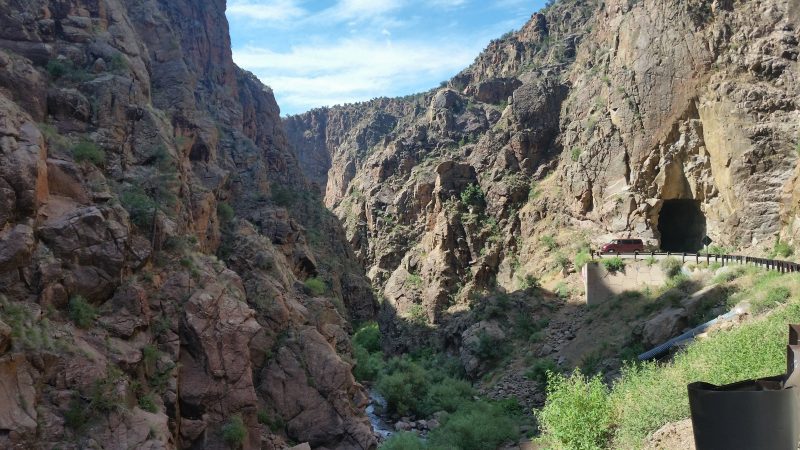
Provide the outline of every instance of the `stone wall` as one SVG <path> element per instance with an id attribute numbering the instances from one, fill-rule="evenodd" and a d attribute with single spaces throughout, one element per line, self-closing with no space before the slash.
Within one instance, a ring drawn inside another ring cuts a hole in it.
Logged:
<path id="1" fill-rule="evenodd" d="M 649 264 L 644 261 L 626 261 L 625 269 L 615 272 L 610 272 L 597 262 L 593 261 L 586 264 L 582 270 L 586 296 L 587 305 L 599 305 L 613 297 L 627 291 L 640 290 L 646 286 L 662 286 L 667 279 L 659 264 Z"/>

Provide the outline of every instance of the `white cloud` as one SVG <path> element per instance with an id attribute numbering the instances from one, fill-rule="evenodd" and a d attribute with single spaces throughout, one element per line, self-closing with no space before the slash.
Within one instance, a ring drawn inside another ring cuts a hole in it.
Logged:
<path id="1" fill-rule="evenodd" d="M 440 7 L 449 8 L 453 8 L 460 7 L 468 3 L 468 0 L 430 0 L 430 4 Z"/>
<path id="2" fill-rule="evenodd" d="M 316 19 L 325 20 L 329 19 L 341 21 L 358 21 L 365 20 L 384 15 L 400 8 L 402 4 L 400 0 L 340 0 L 337 4 L 330 8 L 321 12 Z"/>
<path id="3" fill-rule="evenodd" d="M 234 50 L 234 60 L 241 66 L 256 73 L 261 80 L 273 88 L 283 109 L 289 112 L 299 112 L 315 106 L 345 103 L 364 100 L 384 95 L 391 95 L 417 88 L 419 80 L 448 78 L 472 62 L 479 49 L 472 46 L 449 42 L 397 41 L 390 44 L 366 39 L 345 39 L 336 43 L 318 46 L 308 45 L 294 47 L 285 53 L 251 47 Z"/>
<path id="4" fill-rule="evenodd" d="M 268 0 L 264 1 L 256 0 L 236 0 L 229 3 L 227 7 L 227 15 L 242 17 L 255 20 L 264 21 L 284 22 L 297 19 L 304 16 L 308 13 L 300 6 L 296 0 Z"/>

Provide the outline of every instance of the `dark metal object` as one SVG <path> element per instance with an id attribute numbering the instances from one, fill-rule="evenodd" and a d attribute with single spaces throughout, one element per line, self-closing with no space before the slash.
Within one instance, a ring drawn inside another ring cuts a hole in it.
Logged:
<path id="1" fill-rule="evenodd" d="M 800 370 L 796 370 L 800 364 L 800 325 L 789 325 L 789 344 L 787 348 L 787 372 L 783 375 L 746 381 L 720 386 L 702 382 L 687 385 L 696 449 L 703 450 L 755 449 L 762 450 L 796 450 L 800 437 Z"/>
<path id="2" fill-rule="evenodd" d="M 699 382 L 688 385 L 689 400 L 696 447 L 697 450 L 726 450 L 737 449 L 772 450 L 796 450 L 798 440 L 798 406 L 794 388 L 781 389 L 784 376 L 778 376 L 756 380 L 750 380 L 722 386 Z"/>

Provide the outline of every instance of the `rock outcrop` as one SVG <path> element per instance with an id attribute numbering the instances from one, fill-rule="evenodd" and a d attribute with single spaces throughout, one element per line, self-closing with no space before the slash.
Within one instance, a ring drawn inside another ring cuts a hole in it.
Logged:
<path id="1" fill-rule="evenodd" d="M 329 214 L 303 175 L 286 139 L 272 91 L 232 63 L 224 0 L 199 1 L 37 0 L 4 2 L 0 7 L 0 404 L 0 448 L 290 448 L 289 442 L 307 442 L 315 448 L 370 449 L 377 447 L 364 411 L 367 395 L 351 374 L 350 320 L 369 320 L 377 312 L 372 292 L 336 218 Z M 303 284 L 311 278 L 325 289 L 310 289 Z"/>
<path id="2" fill-rule="evenodd" d="M 343 220 L 348 239 L 387 301 L 385 328 L 397 328 L 391 321 L 413 322 L 421 307 L 428 324 L 441 323 L 467 304 L 468 295 L 494 289 L 516 290 L 531 280 L 571 270 L 569 261 L 578 250 L 614 237 L 637 236 L 654 245 L 666 245 L 672 233 L 694 245 L 707 233 L 718 244 L 757 254 L 772 246 L 777 237 L 794 242 L 798 225 L 797 140 L 798 132 L 797 61 L 800 26 L 796 1 L 745 2 L 684 0 L 662 1 L 613 1 L 571 0 L 556 3 L 535 14 L 523 28 L 491 43 L 475 62 L 443 87 L 414 96 L 320 109 L 285 119 L 288 137 L 309 177 L 318 184 L 328 206 Z M 689 231 L 674 229 L 682 222 Z"/>

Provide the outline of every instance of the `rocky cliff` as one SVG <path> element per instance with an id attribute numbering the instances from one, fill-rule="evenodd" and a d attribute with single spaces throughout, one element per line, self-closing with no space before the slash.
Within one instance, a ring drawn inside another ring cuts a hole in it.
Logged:
<path id="1" fill-rule="evenodd" d="M 232 63 L 224 0 L 13 0 L 0 3 L 0 406 L 0 448 L 284 448 L 293 442 L 308 442 L 316 448 L 369 449 L 376 443 L 363 412 L 367 394 L 351 375 L 349 324 L 374 317 L 376 307 L 371 288 L 344 237 L 343 230 L 305 180 L 289 147 L 271 90 Z"/>
<path id="2" fill-rule="evenodd" d="M 705 233 L 720 244 L 757 254 L 772 246 L 777 237 L 792 241 L 797 237 L 798 176 L 798 47 L 800 4 L 795 1 L 610 0 L 565 0 L 536 13 L 522 29 L 490 44 L 472 65 L 440 88 L 419 95 L 316 110 L 285 119 L 288 137 L 305 171 L 325 195 L 325 202 L 343 220 L 347 236 L 374 283 L 381 288 L 390 317 L 398 317 L 435 324 L 458 314 L 476 293 L 497 289 L 514 290 L 542 280 L 554 285 L 572 269 L 572 255 L 612 237 L 636 236 L 672 251 L 697 250 Z M 384 322 L 391 329 L 398 321 L 391 319 Z"/>

